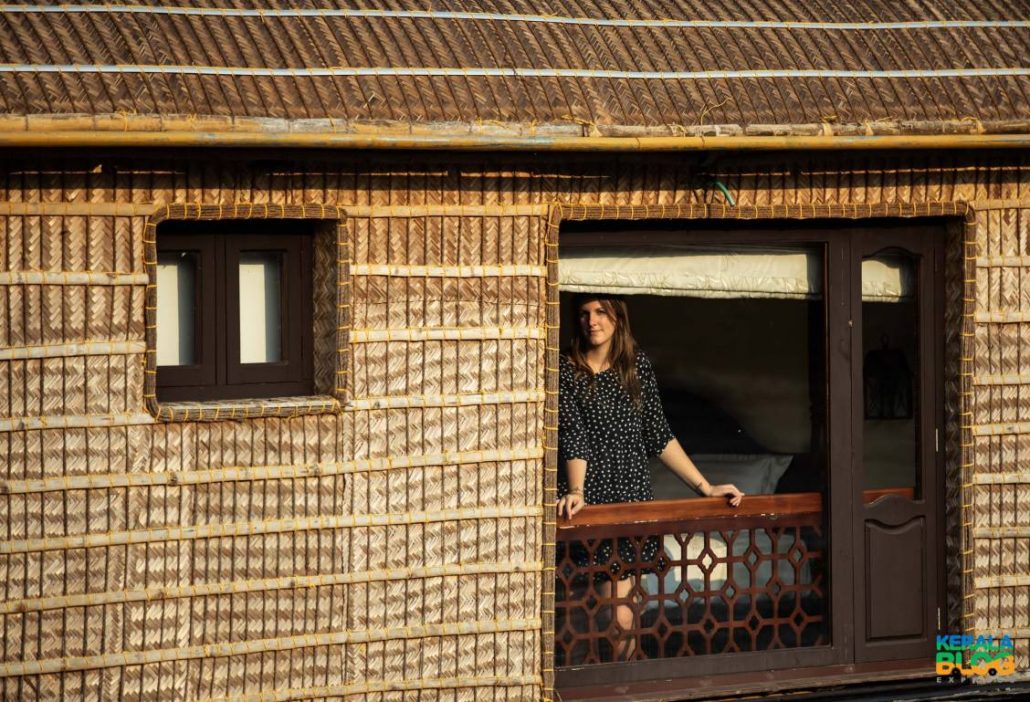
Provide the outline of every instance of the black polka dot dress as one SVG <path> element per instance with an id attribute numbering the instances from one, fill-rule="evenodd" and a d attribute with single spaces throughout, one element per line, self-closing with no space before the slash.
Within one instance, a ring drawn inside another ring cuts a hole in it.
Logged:
<path id="1" fill-rule="evenodd" d="M 663 412 L 653 367 L 645 354 L 638 350 L 635 360 L 641 392 L 640 405 L 636 405 L 621 385 L 615 370 L 609 369 L 590 377 L 576 371 L 573 362 L 562 356 L 559 370 L 559 459 L 558 496 L 564 495 L 568 489 L 565 461 L 577 458 L 586 460 L 587 466 L 584 488 L 585 502 L 592 504 L 649 501 L 654 499 L 648 459 L 660 454 L 674 437 Z M 623 578 L 633 573 L 612 560 L 612 540 L 604 540 L 597 546 L 593 558 L 595 565 L 603 565 L 613 575 Z M 619 560 L 630 562 L 639 560 L 632 539 L 619 538 Z M 641 562 L 653 562 L 660 546 L 657 538 L 645 540 L 639 558 Z M 571 548 L 571 559 L 579 566 L 586 566 L 590 559 L 584 543 Z"/>

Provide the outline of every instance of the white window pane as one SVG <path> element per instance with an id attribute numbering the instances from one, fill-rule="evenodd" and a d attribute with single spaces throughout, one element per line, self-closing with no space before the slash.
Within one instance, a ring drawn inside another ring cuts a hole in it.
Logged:
<path id="1" fill-rule="evenodd" d="M 280 280 L 281 276 L 280 258 L 277 254 L 261 253 L 244 253 L 240 255 L 239 274 L 240 324 L 240 363 L 267 363 L 281 360 Z"/>
<path id="2" fill-rule="evenodd" d="M 159 255 L 157 270 L 157 365 L 162 366 L 190 365 L 194 363 L 195 293 L 195 258 L 188 254 L 173 253 Z"/>

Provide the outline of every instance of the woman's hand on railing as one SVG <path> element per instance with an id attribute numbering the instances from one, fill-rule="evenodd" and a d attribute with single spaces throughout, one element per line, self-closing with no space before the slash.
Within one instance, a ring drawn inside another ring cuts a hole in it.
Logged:
<path id="1" fill-rule="evenodd" d="M 711 485 L 708 497 L 716 497 L 725 496 L 729 505 L 733 507 L 737 507 L 741 504 L 744 493 L 738 489 L 734 484 L 723 484 L 719 485 Z"/>
<path id="2" fill-rule="evenodd" d="M 586 504 L 583 495 L 578 493 L 568 493 L 557 501 L 557 511 L 559 519 L 564 515 L 569 519 L 582 509 L 582 507 Z"/>

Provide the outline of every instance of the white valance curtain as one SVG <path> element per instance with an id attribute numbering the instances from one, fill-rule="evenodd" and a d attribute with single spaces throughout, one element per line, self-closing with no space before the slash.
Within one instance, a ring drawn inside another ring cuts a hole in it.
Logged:
<path id="1" fill-rule="evenodd" d="M 559 256 L 559 282 L 561 291 L 588 292 L 604 291 L 625 295 L 641 294 L 711 298 L 750 298 L 817 299 L 823 295 L 823 267 L 820 255 L 798 248 L 714 247 L 699 246 L 643 245 L 644 246 L 564 247 Z M 898 301 L 911 295 L 913 284 L 911 268 L 904 259 L 887 255 L 862 261 L 862 296 L 865 301 Z"/>

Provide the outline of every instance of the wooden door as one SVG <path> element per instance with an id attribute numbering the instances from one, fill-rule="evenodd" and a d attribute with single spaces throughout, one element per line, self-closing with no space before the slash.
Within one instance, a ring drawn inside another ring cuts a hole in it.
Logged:
<path id="1" fill-rule="evenodd" d="M 925 658 L 932 661 L 942 596 L 940 520 L 944 517 L 940 497 L 942 466 L 939 440 L 942 415 L 940 371 L 943 342 L 941 305 L 942 245 L 929 227 L 862 231 L 853 243 L 851 299 L 852 303 L 853 471 L 854 557 L 854 625 L 856 662 Z"/>

